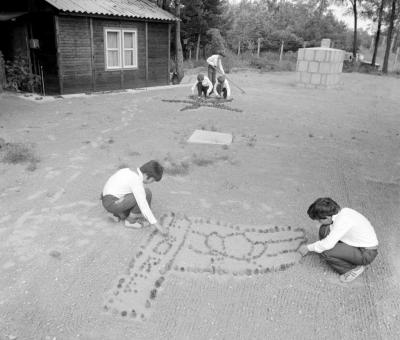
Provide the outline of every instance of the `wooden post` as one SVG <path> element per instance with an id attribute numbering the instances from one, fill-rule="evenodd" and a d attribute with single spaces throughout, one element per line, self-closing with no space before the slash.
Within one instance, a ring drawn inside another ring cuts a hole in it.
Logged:
<path id="1" fill-rule="evenodd" d="M 145 74 L 146 86 L 147 88 L 147 84 L 149 76 L 149 63 L 148 56 L 149 58 L 148 51 L 148 23 L 146 20 L 145 25 L 145 58 L 146 62 L 145 67 Z M 169 64 L 169 59 L 168 62 Z"/>
<path id="2" fill-rule="evenodd" d="M 400 47 L 397 47 L 396 52 L 394 63 L 394 68 L 396 68 L 397 62 L 399 55 L 400 51 Z"/>
<path id="3" fill-rule="evenodd" d="M 93 23 L 93 19 L 89 17 L 90 42 L 90 59 L 91 57 L 90 64 L 91 72 L 92 76 L 91 83 L 92 91 L 94 92 L 96 89 L 96 75 L 94 61 L 95 56 L 94 49 L 94 40 Z"/>
<path id="4" fill-rule="evenodd" d="M 64 94 L 63 81 L 63 76 L 62 63 L 60 49 L 60 37 L 59 22 L 59 18 L 56 14 L 54 17 L 55 29 L 56 48 L 57 58 L 57 64 L 58 76 L 60 95 Z"/>
<path id="5" fill-rule="evenodd" d="M 284 41 L 282 40 L 281 44 L 280 53 L 279 62 L 283 61 L 282 60 L 283 52 L 284 45 Z"/>
<path id="6" fill-rule="evenodd" d="M 200 32 L 198 35 L 196 50 L 196 61 L 200 60 L 199 59 L 200 47 Z"/>
<path id="7" fill-rule="evenodd" d="M 258 38 L 257 41 L 257 57 L 260 57 L 260 52 L 261 38 Z"/>
<path id="8" fill-rule="evenodd" d="M 168 55 L 167 72 L 167 84 L 170 84 L 170 72 L 171 54 L 171 50 L 170 52 L 171 46 L 171 24 L 168 24 Z"/>

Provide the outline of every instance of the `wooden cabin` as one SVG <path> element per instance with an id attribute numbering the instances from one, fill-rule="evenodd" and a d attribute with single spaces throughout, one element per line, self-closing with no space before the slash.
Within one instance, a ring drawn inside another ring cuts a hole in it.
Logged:
<path id="1" fill-rule="evenodd" d="M 136 88 L 169 84 L 170 34 L 170 26 L 178 19 L 147 0 L 0 0 L 0 48 L 6 60 L 11 60 L 20 55 L 25 57 L 32 73 L 42 76 L 46 94 L 65 94 Z"/>

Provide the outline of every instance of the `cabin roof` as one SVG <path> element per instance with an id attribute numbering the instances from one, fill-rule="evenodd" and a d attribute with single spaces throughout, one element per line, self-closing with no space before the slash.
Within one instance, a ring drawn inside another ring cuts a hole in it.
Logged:
<path id="1" fill-rule="evenodd" d="M 154 20 L 173 21 L 179 20 L 175 16 L 159 7 L 155 4 L 148 0 L 44 0 L 57 9 L 63 12 L 71 13 L 95 15 L 103 15 L 112 16 L 133 18 Z"/>

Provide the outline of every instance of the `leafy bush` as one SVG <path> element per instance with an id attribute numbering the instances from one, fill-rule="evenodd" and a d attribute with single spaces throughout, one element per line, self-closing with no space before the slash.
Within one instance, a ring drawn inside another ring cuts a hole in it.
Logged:
<path id="1" fill-rule="evenodd" d="M 275 53 L 269 53 L 261 57 L 253 56 L 250 60 L 250 66 L 258 69 L 262 71 L 294 71 L 296 67 L 296 61 L 292 60 L 286 60 L 286 58 L 283 58 L 282 61 L 279 61 L 279 55 Z"/>
<path id="2" fill-rule="evenodd" d="M 12 61 L 6 61 L 5 67 L 6 71 L 6 79 L 7 87 L 16 91 L 27 91 L 34 92 L 38 90 L 41 82 L 39 76 L 31 73 L 26 60 L 20 55 Z"/>
<path id="3" fill-rule="evenodd" d="M 208 37 L 209 35 L 210 41 L 211 41 L 207 47 L 209 54 L 225 53 L 226 49 L 226 43 L 220 32 L 220 30 L 215 28 L 210 28 L 207 32 Z"/>

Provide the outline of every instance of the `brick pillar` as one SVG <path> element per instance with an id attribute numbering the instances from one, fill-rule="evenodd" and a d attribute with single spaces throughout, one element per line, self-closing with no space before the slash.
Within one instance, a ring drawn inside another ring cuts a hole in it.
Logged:
<path id="1" fill-rule="evenodd" d="M 339 84 L 340 76 L 343 67 L 344 51 L 325 47 L 319 47 L 315 48 L 302 48 L 298 50 L 298 54 L 296 70 L 296 76 L 297 84 L 301 86 L 313 88 L 321 87 L 322 88 L 330 88 L 335 87 Z"/>

